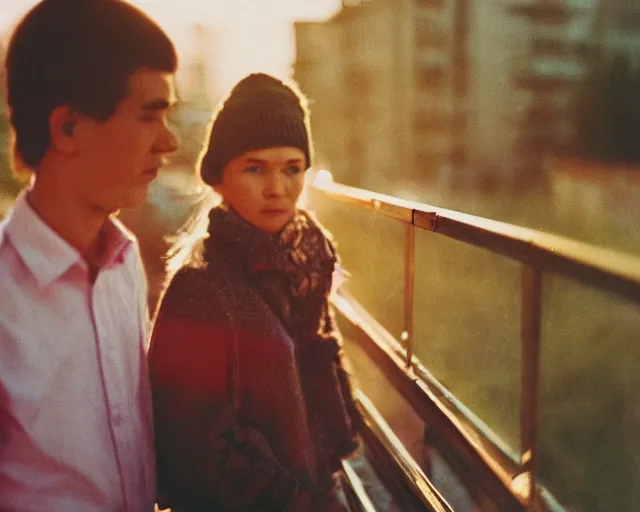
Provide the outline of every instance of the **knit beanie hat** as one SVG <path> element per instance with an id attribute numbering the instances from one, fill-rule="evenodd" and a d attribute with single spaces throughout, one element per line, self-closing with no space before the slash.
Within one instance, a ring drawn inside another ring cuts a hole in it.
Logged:
<path id="1" fill-rule="evenodd" d="M 203 181 L 211 186 L 221 183 L 223 170 L 229 161 L 249 151 L 274 147 L 297 147 L 305 153 L 307 167 L 311 165 L 311 147 L 309 123 L 309 114 L 304 96 L 279 80 L 263 73 L 256 73 L 243 78 L 232 90 L 214 117 L 211 128 L 208 145 L 200 162 L 200 171 Z"/>

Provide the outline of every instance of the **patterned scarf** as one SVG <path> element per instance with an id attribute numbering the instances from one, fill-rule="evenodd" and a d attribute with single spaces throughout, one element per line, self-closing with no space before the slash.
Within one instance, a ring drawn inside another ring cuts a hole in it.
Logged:
<path id="1" fill-rule="evenodd" d="M 239 263 L 255 288 L 290 333 L 297 347 L 296 352 L 309 412 L 309 420 L 315 441 L 320 471 L 322 485 L 332 486 L 331 473 L 339 469 L 341 458 L 350 455 L 358 446 L 357 433 L 360 423 L 360 417 L 354 402 L 349 378 L 341 363 L 339 335 L 328 307 L 328 301 L 337 255 L 330 236 L 308 212 L 300 209 L 279 233 L 271 235 L 249 224 L 230 208 L 222 206 L 210 211 L 209 238 L 206 243 L 225 245 L 224 251 L 230 251 L 232 260 Z"/>
<path id="2" fill-rule="evenodd" d="M 330 290 L 332 277 L 337 258 L 336 251 L 328 233 L 323 229 L 310 213 L 300 209 L 278 234 L 271 235 L 250 224 L 224 204 L 210 211 L 209 221 L 210 244 L 225 243 L 249 273 L 259 292 L 280 318 L 293 336 L 297 339 L 319 336 L 328 328 L 324 319 L 327 312 L 322 309 Z"/>

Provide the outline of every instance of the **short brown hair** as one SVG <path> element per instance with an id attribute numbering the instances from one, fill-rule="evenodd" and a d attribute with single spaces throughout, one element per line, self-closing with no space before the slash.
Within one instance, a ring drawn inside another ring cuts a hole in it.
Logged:
<path id="1" fill-rule="evenodd" d="M 162 29 L 139 10 L 122 0 L 42 0 L 22 18 L 12 35 L 8 48 L 5 64 L 8 102 L 11 124 L 15 133 L 16 153 L 27 166 L 34 168 L 38 166 L 50 143 L 49 117 L 53 109 L 61 105 L 69 105 L 78 111 L 102 121 L 109 118 L 126 95 L 130 76 L 138 70 L 144 68 L 173 73 L 177 66 L 177 57 L 174 45 Z"/>

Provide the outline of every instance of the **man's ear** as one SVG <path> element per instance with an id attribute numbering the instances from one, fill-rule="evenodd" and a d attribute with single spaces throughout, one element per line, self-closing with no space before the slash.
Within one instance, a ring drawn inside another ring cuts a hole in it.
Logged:
<path id="1" fill-rule="evenodd" d="M 49 117 L 49 123 L 51 143 L 55 149 L 63 153 L 70 154 L 74 154 L 77 150 L 76 140 L 74 136 L 75 132 L 75 128 L 77 121 L 77 116 L 70 106 L 65 105 L 54 108 Z"/>

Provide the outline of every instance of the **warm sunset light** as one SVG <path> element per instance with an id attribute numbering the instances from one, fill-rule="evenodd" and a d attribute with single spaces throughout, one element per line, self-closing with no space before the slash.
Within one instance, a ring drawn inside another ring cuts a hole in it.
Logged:
<path id="1" fill-rule="evenodd" d="M 640 510 L 640 371 L 640 0 L 0 0 L 0 215 L 0 509 L 30 510 L 153 509 L 155 474 L 162 483 L 155 510 L 164 512 L 196 506 L 203 510 L 517 510 L 624 512 Z"/>
<path id="2" fill-rule="evenodd" d="M 224 0 L 128 0 L 159 23 L 173 39 L 180 53 L 181 65 L 178 75 L 179 82 L 189 81 L 188 74 L 189 66 L 197 52 L 205 52 L 200 56 L 206 65 L 207 77 L 207 95 L 214 103 L 239 79 L 246 74 L 257 71 L 267 72 L 282 78 L 289 77 L 295 56 L 293 28 L 292 22 L 298 20 L 324 20 L 338 10 L 341 0 L 235 0 L 231 2 Z M 23 13 L 37 2 L 33 0 L 13 0 L 0 6 L 0 31 L 7 31 Z M 199 35 L 196 28 L 199 24 L 204 29 Z"/>
<path id="3" fill-rule="evenodd" d="M 320 169 L 316 174 L 314 178 L 314 185 L 321 187 L 330 185 L 333 181 L 333 177 L 330 171 L 324 169 Z"/>

